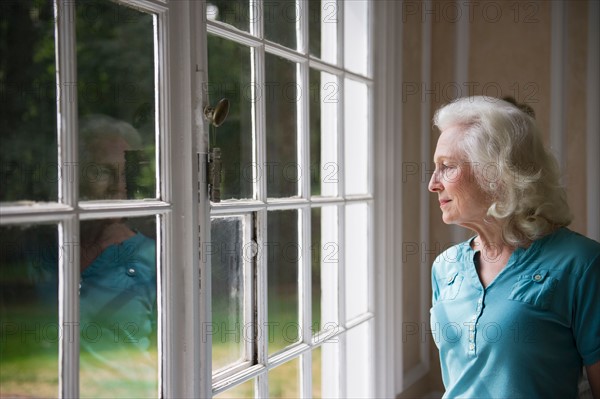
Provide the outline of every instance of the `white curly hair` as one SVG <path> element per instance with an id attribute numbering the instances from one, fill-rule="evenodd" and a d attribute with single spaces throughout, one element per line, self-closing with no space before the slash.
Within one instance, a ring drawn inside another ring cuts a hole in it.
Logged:
<path id="1" fill-rule="evenodd" d="M 464 134 L 459 146 L 467 159 L 474 167 L 476 180 L 479 186 L 492 197 L 492 203 L 487 212 L 487 216 L 501 222 L 503 239 L 508 244 L 516 247 L 523 246 L 551 232 L 558 227 L 570 224 L 572 217 L 567 200 L 565 190 L 560 182 L 560 171 L 555 158 L 544 146 L 538 125 L 533 116 L 533 111 L 529 106 L 516 104 L 513 99 L 502 100 L 497 98 L 481 96 L 458 98 L 435 112 L 434 124 L 442 131 L 449 127 L 458 125 L 463 128 Z"/>

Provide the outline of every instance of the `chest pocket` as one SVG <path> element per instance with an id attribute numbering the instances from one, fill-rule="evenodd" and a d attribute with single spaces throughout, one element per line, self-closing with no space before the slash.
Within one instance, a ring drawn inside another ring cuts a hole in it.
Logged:
<path id="1" fill-rule="evenodd" d="M 551 276 L 549 276 L 546 270 L 541 269 L 529 274 L 519 276 L 518 280 L 513 286 L 508 298 L 508 299 L 522 302 L 530 304 L 541 309 L 548 309 L 554 295 L 558 281 Z"/>
<path id="2" fill-rule="evenodd" d="M 440 290 L 440 294 L 439 301 L 448 300 L 453 300 L 457 297 L 461 287 L 464 279 L 463 275 L 457 272 L 450 272 L 445 279 L 438 279 L 438 286 Z"/>

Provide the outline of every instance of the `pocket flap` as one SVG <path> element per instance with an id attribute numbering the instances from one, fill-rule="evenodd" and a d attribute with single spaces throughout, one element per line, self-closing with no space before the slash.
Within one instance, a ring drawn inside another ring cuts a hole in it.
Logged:
<path id="1" fill-rule="evenodd" d="M 534 282 L 539 283 L 543 282 L 547 275 L 547 270 L 537 270 L 532 274 L 531 278 Z"/>
<path id="2" fill-rule="evenodd" d="M 454 271 L 456 272 L 453 272 L 449 273 L 446 279 L 447 285 L 449 285 L 453 284 L 455 280 L 457 275 L 458 275 L 458 272 Z"/>

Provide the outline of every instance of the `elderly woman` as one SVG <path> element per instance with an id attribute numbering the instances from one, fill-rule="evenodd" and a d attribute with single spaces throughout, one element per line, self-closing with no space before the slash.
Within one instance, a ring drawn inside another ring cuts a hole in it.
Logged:
<path id="1" fill-rule="evenodd" d="M 444 223 L 463 226 L 476 232 L 474 237 L 443 252 L 434 263 L 432 272 L 433 302 L 431 310 L 431 328 L 439 350 L 446 398 L 577 398 L 578 382 L 585 365 L 594 398 L 600 398 L 600 244 L 568 229 L 571 218 L 565 192 L 559 183 L 559 170 L 553 156 L 544 148 L 538 127 L 530 112 L 506 101 L 487 97 L 470 97 L 456 100 L 437 111 L 433 122 L 441 131 L 434 157 L 435 168 L 428 189 L 437 194 Z"/>

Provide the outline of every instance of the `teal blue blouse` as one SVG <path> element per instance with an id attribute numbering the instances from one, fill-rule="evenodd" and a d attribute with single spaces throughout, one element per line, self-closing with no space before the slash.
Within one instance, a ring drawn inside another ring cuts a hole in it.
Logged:
<path id="1" fill-rule="evenodd" d="M 82 340 L 93 344 L 103 342 L 115 347 L 114 343 L 127 343 L 140 349 L 148 349 L 151 335 L 155 332 L 156 306 L 156 255 L 155 242 L 138 232 L 136 235 L 119 244 L 107 247 L 82 273 L 80 284 L 80 307 Z"/>
<path id="2" fill-rule="evenodd" d="M 532 243 L 527 249 L 519 248 L 513 253 L 506 266 L 486 289 L 481 285 L 474 263 L 475 252 L 467 241 L 450 248 L 436 258 L 432 271 L 432 288 L 431 329 L 434 340 L 439 349 L 443 380 L 446 390 L 444 398 L 576 398 L 578 381 L 583 366 L 600 362 L 600 244 L 564 227 Z"/>
<path id="3" fill-rule="evenodd" d="M 81 397 L 156 397 L 158 393 L 158 363 L 156 339 L 156 302 L 157 298 L 156 273 L 156 246 L 154 241 L 139 233 L 123 242 L 106 248 L 81 274 L 80 289 L 80 330 L 81 336 L 80 377 Z"/>

